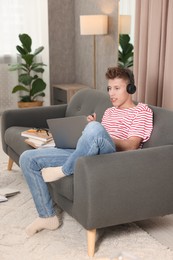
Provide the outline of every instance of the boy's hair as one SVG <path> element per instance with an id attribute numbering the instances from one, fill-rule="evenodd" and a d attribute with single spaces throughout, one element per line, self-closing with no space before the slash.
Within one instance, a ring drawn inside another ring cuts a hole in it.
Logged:
<path id="1" fill-rule="evenodd" d="M 106 73 L 105 75 L 108 80 L 110 79 L 119 78 L 126 80 L 128 80 L 130 84 L 134 85 L 135 84 L 134 80 L 134 76 L 132 71 L 130 69 L 117 67 L 111 67 L 109 68 L 108 68 Z"/>

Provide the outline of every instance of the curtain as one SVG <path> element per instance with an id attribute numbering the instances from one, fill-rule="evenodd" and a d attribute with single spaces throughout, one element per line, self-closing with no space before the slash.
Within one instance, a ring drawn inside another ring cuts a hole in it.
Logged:
<path id="1" fill-rule="evenodd" d="M 48 60 L 49 55 L 48 46 L 48 28 L 47 5 L 47 0 L 0 0 L 0 33 L 1 37 L 0 44 L 0 113 L 7 109 L 12 109 L 17 107 L 18 98 L 17 94 L 12 94 L 11 91 L 14 86 L 18 84 L 18 77 L 17 72 L 10 72 L 8 69 L 8 63 L 16 63 L 17 59 L 17 54 L 16 45 L 20 43 L 18 36 L 19 34 L 26 33 L 30 35 L 32 39 L 32 48 L 33 52 L 38 46 L 44 46 L 45 48 L 41 57 L 39 58 L 48 65 Z M 48 83 L 49 79 L 49 70 L 47 65 L 44 75 L 43 73 L 44 80 Z M 47 89 L 47 97 L 49 102 L 49 92 Z"/>
<path id="2" fill-rule="evenodd" d="M 172 71 L 173 63 L 172 65 L 173 57 L 173 26 L 172 28 L 173 22 L 173 1 L 171 0 L 170 0 L 168 6 L 168 15 L 167 22 L 166 39 L 165 62 L 164 74 L 163 83 L 163 91 L 162 106 L 168 108 L 173 109 L 173 69 Z"/>
<path id="3" fill-rule="evenodd" d="M 171 62 L 171 57 L 173 57 L 173 33 L 172 29 L 173 19 L 173 1 L 167 0 L 137 0 L 136 3 L 135 29 L 134 58 L 134 71 L 136 84 L 138 89 L 136 95 L 136 100 L 150 104 L 164 107 L 169 109 L 173 109 L 173 76 Z"/>

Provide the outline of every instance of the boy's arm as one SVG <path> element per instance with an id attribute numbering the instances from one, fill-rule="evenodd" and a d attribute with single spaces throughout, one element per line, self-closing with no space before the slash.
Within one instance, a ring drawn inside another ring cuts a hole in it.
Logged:
<path id="1" fill-rule="evenodd" d="M 139 137 L 135 136 L 133 137 L 131 137 L 125 140 L 120 139 L 112 138 L 116 146 L 117 151 L 123 151 L 134 150 L 139 148 L 141 143 L 142 143 L 143 139 Z"/>

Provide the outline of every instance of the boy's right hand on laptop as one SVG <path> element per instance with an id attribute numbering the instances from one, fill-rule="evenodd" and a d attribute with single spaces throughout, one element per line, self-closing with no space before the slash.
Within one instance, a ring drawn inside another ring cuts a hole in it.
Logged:
<path id="1" fill-rule="evenodd" d="M 95 121 L 96 121 L 96 113 L 91 114 L 93 115 L 89 115 L 87 116 L 87 120 L 88 122 Z"/>

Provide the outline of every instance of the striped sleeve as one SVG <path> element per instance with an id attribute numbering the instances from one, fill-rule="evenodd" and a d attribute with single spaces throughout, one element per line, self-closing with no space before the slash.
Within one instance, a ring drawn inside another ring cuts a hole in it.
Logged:
<path id="1" fill-rule="evenodd" d="M 137 136 L 143 139 L 142 143 L 143 142 L 146 142 L 150 137 L 153 127 L 153 113 L 151 109 L 147 106 L 145 105 L 144 104 L 138 112 L 131 126 L 130 130 L 128 134 L 128 138 L 133 136 Z"/>

